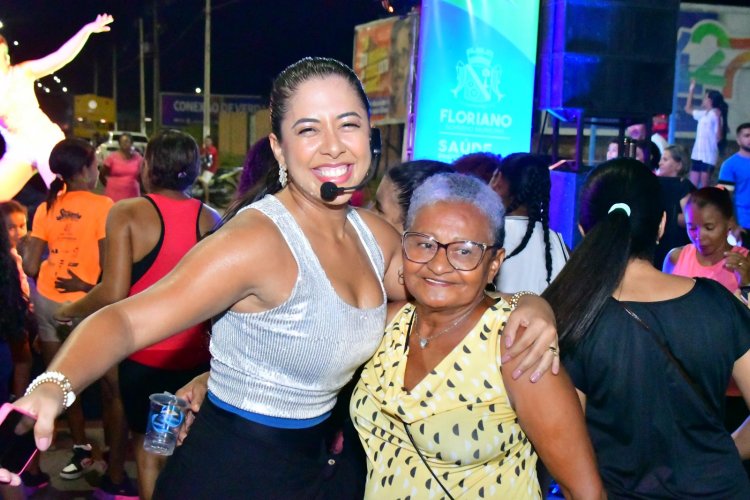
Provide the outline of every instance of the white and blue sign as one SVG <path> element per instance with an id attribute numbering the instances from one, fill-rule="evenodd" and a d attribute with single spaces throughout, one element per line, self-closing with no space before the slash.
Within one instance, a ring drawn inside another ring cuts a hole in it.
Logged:
<path id="1" fill-rule="evenodd" d="M 413 159 L 433 159 L 449 162 L 468 153 L 484 151 L 505 155 L 515 152 L 528 152 L 530 148 L 539 7 L 539 0 L 424 0 L 422 4 L 419 40 L 418 76 L 416 90 Z"/>

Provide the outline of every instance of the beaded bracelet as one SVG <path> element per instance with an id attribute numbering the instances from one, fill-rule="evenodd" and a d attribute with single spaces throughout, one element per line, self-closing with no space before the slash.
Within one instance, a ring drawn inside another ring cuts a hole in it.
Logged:
<path id="1" fill-rule="evenodd" d="M 537 296 L 537 294 L 531 291 L 518 291 L 520 292 L 515 292 L 511 297 L 509 303 L 511 307 L 511 310 L 515 310 L 521 297 L 527 295 Z"/>
<path id="2" fill-rule="evenodd" d="M 63 409 L 66 409 L 70 407 L 76 399 L 76 396 L 72 389 L 72 386 L 69 379 L 61 373 L 56 371 L 48 371 L 41 374 L 33 380 L 26 390 L 24 395 L 27 396 L 33 392 L 36 388 L 45 383 L 55 383 L 63 392 L 62 396 Z"/>

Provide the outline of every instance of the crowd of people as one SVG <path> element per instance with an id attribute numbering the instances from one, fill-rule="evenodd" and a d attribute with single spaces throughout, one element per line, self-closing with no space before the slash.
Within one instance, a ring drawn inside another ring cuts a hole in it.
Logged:
<path id="1" fill-rule="evenodd" d="M 589 173 L 580 197 L 581 243 L 571 252 L 550 225 L 550 159 L 543 155 L 477 153 L 451 164 L 419 159 L 386 170 L 369 209 L 353 207 L 351 191 L 324 197 L 322 184 L 357 185 L 378 169 L 371 142 L 370 106 L 360 81 L 348 66 L 328 58 L 305 58 L 284 69 L 274 81 L 270 96 L 271 133 L 250 149 L 238 196 L 223 217 L 189 194 L 213 145 L 172 129 L 153 135 L 141 160 L 124 135 L 104 172 L 108 185 L 124 195 L 119 200 L 93 192 L 100 175 L 92 146 L 78 139 L 63 139 L 50 151 L 49 166 L 55 176 L 26 236 L 26 209 L 14 201 L 0 204 L 4 227 L 0 227 L 0 398 L 36 416 L 35 439 L 42 453 L 53 444 L 56 419 L 64 413 L 75 442 L 71 461 L 58 473 L 65 478 L 80 477 L 93 459 L 77 394 L 100 379 L 109 465 L 99 487 L 102 498 L 545 498 L 549 473 L 567 498 L 750 498 L 750 483 L 741 460 L 750 458 L 750 425 L 745 425 L 750 394 L 750 315 L 745 294 L 750 286 L 750 261 L 743 230 L 750 201 L 750 123 L 737 128 L 739 151 L 721 166 L 719 187 L 693 185 L 688 172 L 708 172 L 719 160 L 691 158 L 678 145 L 643 152 L 652 164 L 614 155 Z M 143 450 L 149 393 L 173 392 L 187 401 L 189 411 L 176 452 L 166 460 Z M 0 468 L 0 492 L 12 499 L 20 486 L 44 486 L 46 476 L 36 461 L 20 476 Z M 718 147 L 726 112 L 709 93 L 696 117 Z M 132 436 L 137 466 L 137 488 L 123 471 L 128 437 Z M 32 381 L 31 356 L 39 348 L 47 369 Z"/>

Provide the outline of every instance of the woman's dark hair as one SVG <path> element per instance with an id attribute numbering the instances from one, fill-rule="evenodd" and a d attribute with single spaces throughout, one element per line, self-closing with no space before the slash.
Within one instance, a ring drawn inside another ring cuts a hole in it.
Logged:
<path id="1" fill-rule="evenodd" d="M 499 167 L 501 160 L 501 156 L 488 152 L 475 152 L 460 157 L 453 162 L 453 166 L 457 172 L 472 175 L 481 179 L 485 182 L 489 184 L 492 177 L 495 172 Z"/>
<path id="2" fill-rule="evenodd" d="M 77 138 L 66 138 L 55 145 L 50 153 L 49 164 L 51 171 L 56 174 L 56 178 L 52 182 L 49 187 L 46 200 L 47 206 L 47 213 L 51 210 L 63 186 L 86 168 L 92 164 L 95 158 L 95 150 L 87 141 Z"/>
<path id="3" fill-rule="evenodd" d="M 321 79 L 333 76 L 338 76 L 344 78 L 356 93 L 367 113 L 368 120 L 370 116 L 370 104 L 361 82 L 351 68 L 335 59 L 320 57 L 306 57 L 285 68 L 276 78 L 273 83 L 270 96 L 270 117 L 272 131 L 278 140 L 282 142 L 282 130 L 281 123 L 287 112 L 288 102 L 295 94 L 299 87 L 306 82 L 316 78 Z M 279 179 L 279 168 L 270 168 L 261 189 L 251 190 L 233 204 L 232 210 L 227 212 L 222 219 L 222 225 L 238 212 L 243 207 L 262 198 L 268 194 L 274 194 L 282 189 Z"/>
<path id="4" fill-rule="evenodd" d="M 726 140 L 729 129 L 728 122 L 728 106 L 723 96 L 719 91 L 713 90 L 709 90 L 705 93 L 711 101 L 712 107 L 717 109 L 721 112 L 722 120 L 721 139 L 718 143 L 720 153 L 723 154 L 726 146 Z"/>
<path id="5" fill-rule="evenodd" d="M 160 131 L 150 139 L 146 147 L 144 160 L 147 166 L 148 179 L 151 187 L 180 191 L 184 191 L 192 185 L 200 172 L 200 155 L 197 143 L 191 136 L 181 131 L 169 129 Z"/>
<path id="6" fill-rule="evenodd" d="M 271 148 L 269 136 L 265 136 L 254 143 L 247 153 L 239 183 L 234 200 L 226 210 L 222 219 L 222 223 L 230 219 L 244 206 L 248 204 L 248 200 L 256 201 L 260 192 L 266 189 L 265 180 L 271 175 L 271 171 L 278 171 L 279 166 Z"/>
<path id="7" fill-rule="evenodd" d="M 28 210 L 25 206 L 18 202 L 14 200 L 9 200 L 4 202 L 0 202 L 0 214 L 4 217 L 8 217 L 16 213 L 21 213 L 26 216 L 28 214 Z"/>
<path id="8" fill-rule="evenodd" d="M 522 206 L 526 208 L 528 219 L 526 231 L 519 245 L 508 254 L 506 261 L 522 252 L 530 240 L 537 222 L 541 222 L 545 247 L 545 263 L 547 271 L 546 282 L 550 283 L 552 275 L 552 263 L 551 246 L 549 236 L 549 209 L 551 182 L 548 164 L 548 157 L 526 153 L 514 153 L 503 159 L 500 165 L 500 173 L 509 186 L 510 202 L 505 213 L 510 214 Z"/>
<path id="9" fill-rule="evenodd" d="M 410 205 L 413 192 L 419 186 L 428 178 L 434 175 L 442 173 L 450 173 L 455 172 L 454 168 L 449 164 L 437 161 L 429 160 L 415 160 L 403 163 L 390 169 L 386 172 L 386 176 L 391 180 L 394 186 L 398 203 L 401 209 L 402 216 L 402 220 L 405 221 Z"/>
<path id="10" fill-rule="evenodd" d="M 694 205 L 701 209 L 707 206 L 713 206 L 721 213 L 724 218 L 728 220 L 734 218 L 734 209 L 732 200 L 729 192 L 725 189 L 717 187 L 705 187 L 692 192 L 689 196 L 686 205 Z"/>
<path id="11" fill-rule="evenodd" d="M 249 190 L 257 185 L 267 176 L 268 172 L 271 168 L 278 168 L 278 163 L 273 153 L 268 135 L 264 137 L 254 143 L 247 153 L 235 198 L 239 198 L 246 194 Z"/>
<path id="12" fill-rule="evenodd" d="M 647 166 L 649 166 L 652 170 L 656 170 L 658 166 L 661 156 L 661 152 L 658 147 L 653 141 L 647 139 L 636 141 L 636 147 L 641 150 L 644 158 L 648 158 Z"/>
<path id="13" fill-rule="evenodd" d="M 23 337 L 26 313 L 28 306 L 28 300 L 22 292 L 18 267 L 15 259 L 11 254 L 11 248 L 8 229 L 4 218 L 0 216 L 0 340 L 15 340 Z"/>
<path id="14" fill-rule="evenodd" d="M 634 258 L 652 262 L 663 211 L 660 204 L 660 189 L 658 179 L 643 163 L 633 159 L 619 158 L 605 162 L 590 173 L 581 192 L 579 222 L 585 233 L 585 237 L 572 254 L 570 259 L 560 273 L 542 295 L 549 302 L 556 314 L 561 346 L 571 348 L 586 335 L 605 303 L 619 284 L 629 261 Z M 622 208 L 612 208 L 617 204 L 626 204 L 630 211 L 630 215 Z"/>

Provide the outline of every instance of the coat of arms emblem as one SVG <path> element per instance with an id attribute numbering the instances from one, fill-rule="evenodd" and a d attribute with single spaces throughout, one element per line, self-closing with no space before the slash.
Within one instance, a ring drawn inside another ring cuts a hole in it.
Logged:
<path id="1" fill-rule="evenodd" d="M 505 96 L 500 91 L 501 69 L 499 65 L 493 65 L 494 52 L 490 49 L 474 47 L 467 50 L 467 62 L 459 61 L 456 66 L 457 78 L 457 86 L 451 90 L 455 98 L 461 96 L 465 101 L 475 103 L 487 103 L 493 100 L 499 101 Z"/>

